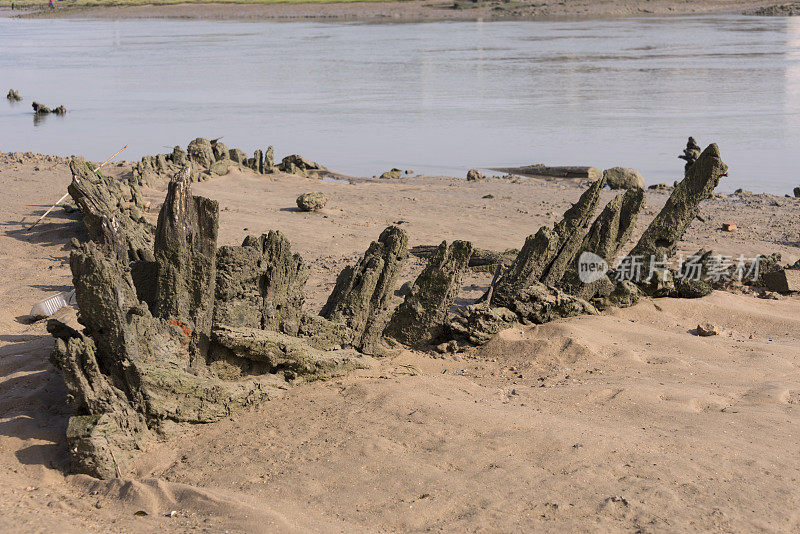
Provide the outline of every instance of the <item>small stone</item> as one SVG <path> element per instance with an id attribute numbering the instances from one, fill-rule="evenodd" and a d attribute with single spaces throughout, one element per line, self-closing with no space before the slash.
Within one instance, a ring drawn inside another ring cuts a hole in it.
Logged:
<path id="1" fill-rule="evenodd" d="M 737 230 L 738 228 L 736 224 L 737 223 L 729 222 L 726 222 L 722 223 L 722 230 L 728 232 L 732 232 Z"/>
<path id="2" fill-rule="evenodd" d="M 641 189 L 645 189 L 645 183 L 643 177 L 636 169 L 619 167 L 613 167 L 604 171 L 603 175 L 606 179 L 608 186 L 612 189 L 632 189 L 636 188 Z"/>
<path id="3" fill-rule="evenodd" d="M 380 179 L 393 179 L 400 178 L 402 174 L 402 170 L 397 168 L 393 168 L 389 171 L 387 171 L 382 174 L 381 173 Z"/>
<path id="4" fill-rule="evenodd" d="M 483 175 L 479 170 L 475 169 L 470 169 L 472 170 L 469 170 L 466 176 L 467 181 L 478 181 L 484 179 Z"/>
<path id="5" fill-rule="evenodd" d="M 717 327 L 711 323 L 707 322 L 703 322 L 697 326 L 696 332 L 698 336 L 705 337 L 715 336 L 719 334 Z"/>
<path id="6" fill-rule="evenodd" d="M 309 193 L 305 193 L 299 196 L 296 201 L 298 208 L 302 211 L 309 212 L 321 210 L 326 204 L 328 200 L 327 196 L 321 192 L 311 192 Z"/>

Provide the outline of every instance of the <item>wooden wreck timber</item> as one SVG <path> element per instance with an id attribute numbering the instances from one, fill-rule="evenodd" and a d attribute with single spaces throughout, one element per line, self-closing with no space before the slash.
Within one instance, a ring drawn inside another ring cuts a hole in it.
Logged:
<path id="1" fill-rule="evenodd" d="M 240 246 L 217 247 L 219 208 L 215 201 L 191 195 L 192 158 L 209 162 L 215 157 L 213 145 L 199 142 L 187 152 L 185 165 L 173 175 L 155 229 L 140 216 L 141 200 L 136 177 L 127 182 L 109 180 L 80 158 L 70 162 L 74 180 L 68 189 L 80 209 L 91 241 L 72 253 L 70 261 L 82 332 L 51 318 L 47 329 L 56 339 L 51 361 L 62 371 L 73 413 L 67 431 L 72 471 L 107 479 L 126 472 L 138 451 L 188 424 L 212 422 L 240 408 L 280 394 L 293 382 L 330 377 L 367 364 L 369 355 L 385 354 L 387 337 L 421 350 L 439 343 L 481 345 L 512 324 L 540 323 L 575 315 L 597 313 L 598 308 L 633 305 L 641 296 L 641 288 L 630 281 L 613 282 L 606 276 L 594 285 L 580 283 L 576 260 L 587 251 L 609 262 L 630 237 L 646 197 L 638 187 L 614 198 L 595 219 L 603 177 L 594 182 L 553 228 L 543 227 L 531 236 L 502 275 L 503 256 L 486 255 L 499 269 L 484 299 L 448 317 L 475 249 L 466 241 L 443 242 L 433 250 L 418 251 L 429 260 L 400 305 L 394 308 L 393 295 L 402 266 L 408 255 L 406 232 L 390 225 L 355 264 L 344 268 L 319 316 L 302 310 L 308 267 L 280 232 L 247 237 Z M 708 197 L 726 168 L 715 145 L 710 145 L 690 168 L 660 213 L 641 238 L 634 251 L 671 253 L 696 214 L 699 202 Z M 661 284 L 659 295 L 700 296 L 705 292 Z M 171 161 L 184 161 L 176 148 Z"/>
<path id="2" fill-rule="evenodd" d="M 140 227 L 116 222 L 124 215 L 110 199 L 119 193 L 111 181 L 93 171 L 84 160 L 73 160 L 73 184 L 69 187 L 97 244 L 90 242 L 72 253 L 70 262 L 81 324 L 86 328 L 81 333 L 52 318 L 47 328 L 57 339 L 51 359 L 62 372 L 74 413 L 67 430 L 72 470 L 107 479 L 125 471 L 134 455 L 150 441 L 185 423 L 211 422 L 227 415 L 233 410 L 281 393 L 288 381 L 326 376 L 362 365 L 357 354 L 321 351 L 299 338 L 287 343 L 285 335 L 256 329 L 234 328 L 214 323 L 216 274 L 218 203 L 191 195 L 188 170 L 178 173 L 170 184 L 153 240 L 149 231 L 140 235 Z M 273 283 L 272 302 L 290 302 L 297 287 L 280 282 L 275 269 L 266 268 Z M 288 254 L 271 254 L 272 246 L 266 246 L 252 256 L 254 267 L 262 261 L 289 262 L 288 269 L 295 270 L 296 258 Z M 142 261 L 154 264 L 153 276 L 134 279 L 131 267 Z M 147 260 L 131 243 L 145 245 L 151 243 Z M 141 301 L 139 294 L 151 295 L 151 302 Z M 281 241 L 264 236 L 264 243 Z"/>
<path id="3" fill-rule="evenodd" d="M 669 269 L 651 280 L 620 281 L 615 284 L 606 278 L 585 287 L 577 281 L 573 270 L 582 251 L 591 251 L 606 260 L 612 250 L 616 252 L 630 236 L 645 201 L 644 192 L 639 189 L 630 190 L 609 204 L 587 234 L 586 229 L 593 216 L 604 179 L 594 182 L 554 228 L 542 227 L 536 234 L 529 236 L 515 261 L 499 280 L 487 301 L 468 307 L 451 320 L 451 330 L 460 340 L 472 343 L 484 342 L 511 322 L 540 323 L 559 317 L 596 312 L 596 307 L 631 305 L 637 301 L 642 291 L 652 296 L 701 297 L 712 290 L 704 281 L 675 281 L 675 273 Z M 688 169 L 685 179 L 676 186 L 661 212 L 649 226 L 631 253 L 660 259 L 674 254 L 677 244 L 696 215 L 699 203 L 709 197 L 728 167 L 721 161 L 717 144 L 711 144 Z"/>
<path id="4" fill-rule="evenodd" d="M 269 175 L 278 171 L 303 176 L 310 176 L 321 173 L 329 173 L 322 165 L 296 154 L 288 155 L 276 166 L 274 159 L 274 150 L 271 145 L 264 150 L 256 149 L 252 157 L 248 157 L 242 149 L 234 148 L 230 149 L 217 139 L 213 140 L 198 137 L 190 142 L 185 150 L 176 145 L 171 153 L 143 157 L 134 167 L 132 181 L 139 185 L 155 185 L 168 179 L 176 173 L 188 166 L 191 182 L 204 181 L 214 177 L 227 174 L 231 168 L 248 169 L 259 174 Z"/>

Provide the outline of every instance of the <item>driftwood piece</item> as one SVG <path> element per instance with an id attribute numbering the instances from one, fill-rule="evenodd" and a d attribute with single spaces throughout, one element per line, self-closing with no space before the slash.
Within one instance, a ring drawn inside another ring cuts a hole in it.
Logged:
<path id="1" fill-rule="evenodd" d="M 137 186 L 103 176 L 83 158 L 73 158 L 69 164 L 72 175 L 72 181 L 67 190 L 79 208 L 90 239 L 106 246 L 113 251 L 122 261 L 153 260 L 152 248 L 154 237 L 154 227 L 143 220 L 141 194 Z"/>
<path id="2" fill-rule="evenodd" d="M 224 359 L 230 362 L 239 358 L 262 366 L 261 373 L 276 373 L 280 371 L 291 374 L 292 378 L 299 377 L 308 377 L 316 379 L 341 374 L 349 370 L 365 367 L 363 357 L 353 349 L 344 349 L 324 351 L 314 347 L 301 338 L 267 330 L 220 325 L 215 327 L 213 334 L 215 345 L 214 351 L 226 350 L 230 352 L 233 358 L 227 355 Z M 254 369 L 250 367 L 246 370 L 251 373 Z"/>
<path id="3" fill-rule="evenodd" d="M 634 230 L 638 216 L 645 204 L 645 192 L 640 189 L 630 189 L 625 194 L 619 195 L 609 202 L 594 222 L 574 256 L 567 271 L 557 285 L 567 292 L 575 296 L 588 300 L 594 297 L 602 287 L 606 287 L 610 292 L 614 286 L 607 277 L 588 283 L 581 282 L 578 270 L 578 263 L 582 253 L 588 252 L 596 255 L 610 264 L 621 247 L 627 242 Z"/>
<path id="4" fill-rule="evenodd" d="M 478 248 L 474 248 L 469 258 L 468 267 L 481 267 L 501 265 L 507 267 L 511 265 L 519 252 L 517 249 L 513 249 L 501 252 Z M 439 249 L 439 245 L 417 245 L 409 249 L 410 254 L 420 258 L 427 259 L 434 255 Z"/>
<path id="5" fill-rule="evenodd" d="M 303 290 L 309 274 L 308 268 L 298 254 L 293 254 L 288 240 L 281 232 L 271 231 L 259 237 L 248 236 L 240 247 L 228 246 L 220 247 L 217 258 L 215 323 L 281 331 L 296 334 L 301 318 L 304 299 Z"/>
<path id="6" fill-rule="evenodd" d="M 727 174 L 728 166 L 722 162 L 717 144 L 711 144 L 687 170 L 685 178 L 678 183 L 662 209 L 645 231 L 638 242 L 630 253 L 631 257 L 643 257 L 648 259 L 653 256 L 660 261 L 664 256 L 669 257 L 675 253 L 677 245 L 692 222 L 698 215 L 700 202 L 710 198 L 721 177 Z"/>
<path id="7" fill-rule="evenodd" d="M 587 179 L 593 181 L 598 179 L 602 176 L 602 172 L 597 168 L 589 166 L 549 166 L 542 164 L 534 164 L 525 166 L 492 168 L 489 170 L 511 174 L 528 176 L 545 177 L 576 179 Z"/>
<path id="8" fill-rule="evenodd" d="M 69 421 L 68 436 L 72 466 L 74 471 L 104 478 L 126 468 L 127 463 L 154 429 L 159 429 L 166 420 L 176 423 L 198 423 L 214 421 L 229 414 L 233 409 L 259 401 L 268 396 L 270 388 L 257 379 L 235 382 L 223 382 L 205 366 L 197 365 L 192 368 L 189 348 L 191 333 L 185 325 L 151 316 L 147 306 L 139 301 L 128 270 L 113 254 L 108 254 L 91 243 L 72 253 L 70 261 L 81 323 L 86 327 L 82 334 L 53 319 L 47 327 L 57 339 L 52 356 L 53 363 L 61 369 L 71 400 L 75 416 Z"/>
<path id="9" fill-rule="evenodd" d="M 592 184 L 572 207 L 566 211 L 563 218 L 553 229 L 542 227 L 534 236 L 529 236 L 519 254 L 509 269 L 498 282 L 492 298 L 492 305 L 513 308 L 512 302 L 516 295 L 530 285 L 544 281 L 549 284 L 554 284 L 560 280 L 568 265 L 583 240 L 585 229 L 589 225 L 598 205 L 600 191 L 605 184 L 602 178 Z"/>
<path id="10" fill-rule="evenodd" d="M 185 168 L 173 178 L 168 187 L 167 195 L 160 212 L 156 232 L 154 253 L 157 264 L 157 283 L 154 316 L 178 322 L 191 330 L 191 350 L 194 355 L 204 357 L 207 352 L 214 308 L 214 282 L 216 274 L 216 257 L 219 210 L 217 201 L 191 195 L 189 169 Z"/>
<path id="11" fill-rule="evenodd" d="M 408 257 L 406 232 L 397 227 L 391 226 L 384 230 L 377 241 L 372 242 L 362 258 L 353 266 L 347 266 L 339 275 L 333 291 L 322 310 L 321 315 L 328 320 L 346 325 L 353 333 L 353 345 L 370 354 L 375 350 L 388 320 L 390 311 L 388 307 L 403 261 Z"/>
<path id="12" fill-rule="evenodd" d="M 420 347 L 435 343 L 443 334 L 448 311 L 455 299 L 460 288 L 462 275 L 472 252 L 471 243 L 463 241 L 454 241 L 449 247 L 446 241 L 441 243 L 413 284 L 403 303 L 395 310 L 384 334 L 410 346 Z"/>

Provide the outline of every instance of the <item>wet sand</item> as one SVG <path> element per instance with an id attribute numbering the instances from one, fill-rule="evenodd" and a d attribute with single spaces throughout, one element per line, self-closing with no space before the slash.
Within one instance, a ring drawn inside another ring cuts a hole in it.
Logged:
<path id="1" fill-rule="evenodd" d="M 402 2 L 376 2 L 318 3 L 235 4 L 193 3 L 166 5 L 92 7 L 59 5 L 55 12 L 48 9 L 32 12 L 33 16 L 53 17 L 134 18 L 157 18 L 239 20 L 332 21 L 356 21 L 375 22 L 398 21 L 479 20 L 509 20 L 610 17 L 650 15 L 671 15 L 709 13 L 736 13 L 751 12 L 759 8 L 779 5 L 786 2 L 747 0 L 568 0 L 558 2 L 525 2 L 492 0 L 464 1 L 411 0 Z"/>
<path id="2" fill-rule="evenodd" d="M 61 158 L 1 154 L 0 187 L 4 194 L 0 282 L 0 469 L 0 530 L 20 532 L 183 532 L 190 530 L 217 532 L 535 531 L 670 532 L 791 531 L 800 527 L 797 449 L 800 413 L 800 296 L 763 298 L 717 291 L 699 300 L 648 299 L 631 308 L 508 330 L 482 348 L 444 357 L 406 350 L 343 378 L 296 387 L 283 397 L 214 424 L 196 426 L 181 438 L 151 447 L 121 479 L 103 482 L 68 474 L 64 433 L 69 411 L 62 379 L 47 359 L 53 342 L 42 320 L 31 324 L 26 316 L 33 302 L 71 286 L 68 258 L 71 238 L 86 239 L 79 215 L 60 208 L 31 232 L 24 229 L 63 193 L 71 174 Z M 400 224 L 409 234 L 412 245 L 467 238 L 479 247 L 499 250 L 516 247 L 541 224 L 553 224 L 583 189 L 579 182 L 497 178 L 468 183 L 460 178 L 424 177 L 332 183 L 286 175 L 265 176 L 239 172 L 194 185 L 194 192 L 220 201 L 220 244 L 238 244 L 244 236 L 280 228 L 312 268 L 307 293 L 308 310 L 319 309 L 339 270 L 358 256 L 387 224 Z M 680 249 L 688 254 L 708 247 L 730 255 L 781 252 L 788 263 L 800 256 L 799 200 L 769 195 L 721 196 L 705 202 Z M 300 213 L 294 206 L 298 193 L 321 190 L 331 198 L 322 213 Z M 667 199 L 666 193 L 649 193 L 647 207 L 629 247 Z M 476 298 L 488 282 L 488 274 L 474 273 L 466 278 L 459 299 Z M 712 321 L 723 331 L 719 336 L 703 339 L 691 333 L 700 321 Z M 165 190 L 146 189 L 154 221 Z M 401 278 L 412 279 L 423 263 L 411 258 Z M 123 175 L 131 165 L 108 166 L 109 174 Z M 737 222 L 738 232 L 722 232 L 724 221 Z"/>

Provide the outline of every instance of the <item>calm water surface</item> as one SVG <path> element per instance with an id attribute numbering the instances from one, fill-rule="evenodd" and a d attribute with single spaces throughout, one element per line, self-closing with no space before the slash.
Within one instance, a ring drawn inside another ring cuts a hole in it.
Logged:
<path id="1" fill-rule="evenodd" d="M 703 145 L 716 140 L 731 171 L 720 190 L 741 188 L 786 193 L 800 182 L 800 19 L 703 16 L 566 22 L 462 22 L 382 25 L 259 22 L 22 20 L 0 19 L 0 89 L 17 88 L 25 99 L 19 106 L 0 101 L 0 150 L 82 155 L 100 160 L 128 143 L 127 160 L 159 152 L 198 136 L 221 137 L 226 144 L 248 150 L 274 145 L 278 156 L 298 152 L 346 174 L 372 175 L 394 166 L 430 173 L 464 173 L 468 168 L 538 163 L 636 166 L 650 183 L 670 180 L 682 174 L 682 162 L 676 158 L 689 134 Z M 29 104 L 33 99 L 52 106 L 65 104 L 69 115 L 34 122 Z"/>

